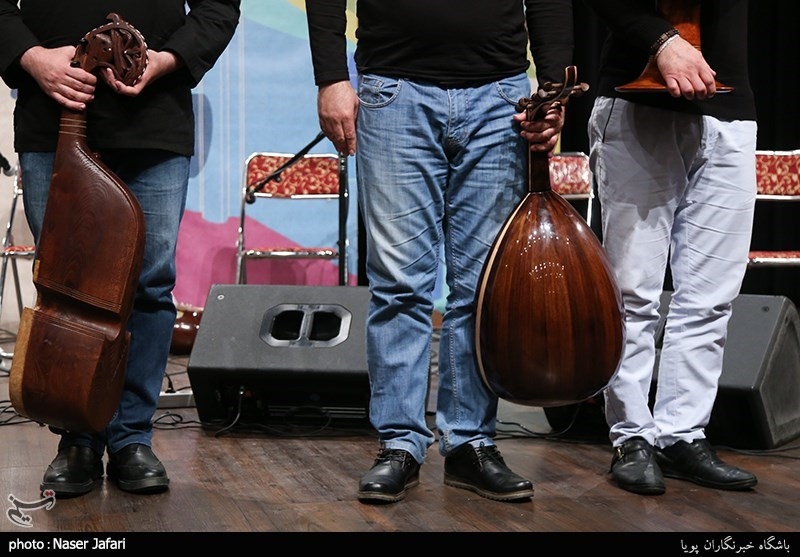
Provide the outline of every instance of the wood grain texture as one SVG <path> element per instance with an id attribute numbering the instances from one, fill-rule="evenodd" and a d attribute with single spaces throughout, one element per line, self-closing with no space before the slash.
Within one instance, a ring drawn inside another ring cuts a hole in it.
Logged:
<path id="1" fill-rule="evenodd" d="M 574 207 L 552 189 L 547 155 L 533 154 L 530 158 L 529 191 L 508 218 L 493 244 L 481 275 L 476 302 L 476 350 L 480 372 L 486 384 L 499 397 L 515 403 L 546 407 L 572 404 L 592 397 L 606 386 L 618 369 L 625 340 L 624 312 L 619 288 L 597 237 Z"/>

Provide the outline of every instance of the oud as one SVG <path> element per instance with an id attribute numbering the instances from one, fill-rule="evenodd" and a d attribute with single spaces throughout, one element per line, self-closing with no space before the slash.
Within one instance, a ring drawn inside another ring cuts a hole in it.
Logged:
<path id="1" fill-rule="evenodd" d="M 493 244 L 482 272 L 477 293 L 475 342 L 479 370 L 486 386 L 499 397 L 515 403 L 541 407 L 564 406 L 588 399 L 603 390 L 619 368 L 625 337 L 623 305 L 617 283 L 598 238 L 571 204 L 551 188 L 549 154 L 529 152 L 528 192 L 505 222 Z M 554 103 L 565 104 L 570 96 L 580 94 L 589 87 L 577 83 L 575 66 L 566 69 L 565 83 L 556 85 L 546 84 L 537 96 L 519 102 L 528 120 L 542 117 Z"/>

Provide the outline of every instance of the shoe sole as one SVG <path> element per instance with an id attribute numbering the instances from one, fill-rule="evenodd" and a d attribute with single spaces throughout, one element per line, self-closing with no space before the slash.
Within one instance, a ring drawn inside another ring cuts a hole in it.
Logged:
<path id="1" fill-rule="evenodd" d="M 627 484 L 617 481 L 617 485 L 622 489 L 640 495 L 661 495 L 665 493 L 666 489 L 664 485 Z"/>
<path id="2" fill-rule="evenodd" d="M 40 490 L 43 495 L 45 491 L 52 490 L 57 498 L 66 498 L 75 497 L 87 494 L 93 490 L 95 486 L 102 478 L 102 477 L 80 484 L 74 483 L 67 484 L 59 482 L 46 483 L 44 482 L 40 484 Z"/>
<path id="3" fill-rule="evenodd" d="M 119 489 L 127 492 L 141 494 L 152 494 L 164 492 L 168 489 L 169 483 L 169 479 L 165 477 L 160 477 L 146 478 L 142 480 L 128 481 L 119 479 L 109 476 L 109 480 L 113 481 Z"/>
<path id="4" fill-rule="evenodd" d="M 450 486 L 471 491 L 485 498 L 497 501 L 505 502 L 518 500 L 531 499 L 534 495 L 534 489 L 522 490 L 506 493 L 500 493 L 485 490 L 472 484 L 454 477 L 445 475 L 444 484 Z"/>
<path id="5" fill-rule="evenodd" d="M 419 483 L 419 479 L 414 479 L 407 482 L 404 489 L 397 493 L 385 493 L 369 491 L 359 491 L 357 495 L 358 500 L 364 502 L 386 502 L 390 503 L 404 500 L 407 490 L 417 486 Z"/>
<path id="6" fill-rule="evenodd" d="M 757 479 L 744 480 L 737 482 L 720 483 L 708 481 L 698 477 L 690 476 L 665 468 L 662 463 L 662 472 L 665 477 L 691 482 L 701 486 L 715 489 L 733 491 L 745 491 L 754 488 L 757 484 Z"/>

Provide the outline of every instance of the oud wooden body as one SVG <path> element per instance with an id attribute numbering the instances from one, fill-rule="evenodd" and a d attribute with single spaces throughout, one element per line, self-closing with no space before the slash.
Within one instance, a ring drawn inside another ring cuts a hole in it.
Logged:
<path id="1" fill-rule="evenodd" d="M 10 375 L 9 392 L 12 403 L 18 413 L 38 422 L 69 431 L 99 432 L 109 423 L 118 407 L 125 380 L 130 335 L 126 328 L 132 309 L 144 253 L 145 227 L 142 210 L 129 188 L 88 148 L 86 140 L 86 113 L 64 109 L 61 116 L 52 177 L 33 272 L 37 295 L 35 306 L 23 310 Z M 138 32 L 114 14 L 109 14 L 110 24 L 93 30 L 82 41 L 73 63 L 89 71 L 102 67 L 111 67 L 120 79 L 131 85 L 143 74 L 147 48 Z"/>
<path id="2" fill-rule="evenodd" d="M 568 405 L 591 398 L 605 387 L 616 372 L 621 358 L 625 335 L 623 306 L 618 288 L 599 241 L 580 214 L 556 192 L 549 189 L 539 192 L 529 192 L 508 219 L 494 243 L 482 275 L 479 291 L 477 311 L 476 340 L 479 368 L 485 383 L 498 397 L 520 404 L 544 407 Z"/>
<path id="3" fill-rule="evenodd" d="M 173 330 L 170 349 L 170 353 L 177 355 L 187 355 L 191 353 L 200 325 L 203 313 L 203 309 L 189 306 L 178 305 L 176 319 Z"/>

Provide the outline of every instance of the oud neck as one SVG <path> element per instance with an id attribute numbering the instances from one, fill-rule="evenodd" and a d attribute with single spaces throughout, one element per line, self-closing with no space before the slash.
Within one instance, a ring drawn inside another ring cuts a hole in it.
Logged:
<path id="1" fill-rule="evenodd" d="M 528 187 L 530 192 L 535 193 L 541 193 L 551 190 L 549 163 L 549 153 L 533 152 L 529 152 L 529 162 L 528 166 L 529 174 L 529 180 Z"/>

